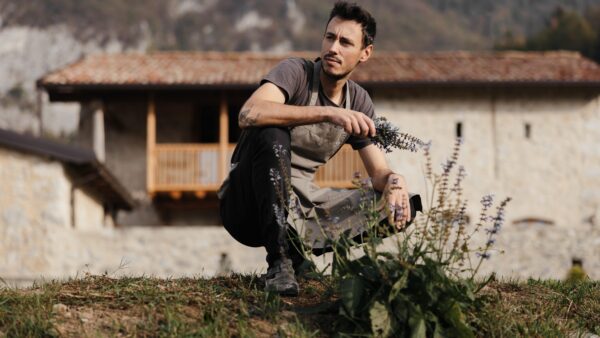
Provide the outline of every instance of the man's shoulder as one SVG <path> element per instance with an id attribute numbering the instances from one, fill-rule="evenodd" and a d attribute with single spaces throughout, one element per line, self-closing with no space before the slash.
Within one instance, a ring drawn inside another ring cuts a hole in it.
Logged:
<path id="1" fill-rule="evenodd" d="M 368 91 L 361 86 L 357 83 L 351 80 L 348 80 L 348 87 L 351 95 L 354 99 L 354 103 L 362 105 L 366 103 L 372 105 L 372 101 L 368 92 Z"/>
<path id="2" fill-rule="evenodd" d="M 300 69 L 306 71 L 306 66 L 309 61 L 303 58 L 299 57 L 287 57 L 279 62 L 279 66 L 295 68 L 295 69 L 300 70 Z"/>
<path id="3" fill-rule="evenodd" d="M 365 89 L 353 80 L 348 80 L 349 89 L 353 91 L 362 95 L 369 95 L 366 89 Z"/>
<path id="4" fill-rule="evenodd" d="M 285 102 L 289 104 L 302 104 L 304 101 L 306 96 L 305 89 L 307 87 L 308 79 L 308 74 L 307 67 L 305 60 L 299 57 L 289 57 L 280 61 L 261 81 L 261 85 L 266 82 L 270 82 L 276 85 L 279 89 L 283 91 L 286 98 Z"/>

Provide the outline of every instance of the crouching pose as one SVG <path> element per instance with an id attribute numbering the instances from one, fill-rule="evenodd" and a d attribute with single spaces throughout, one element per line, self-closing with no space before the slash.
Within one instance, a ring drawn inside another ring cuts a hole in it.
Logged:
<path id="1" fill-rule="evenodd" d="M 245 245 L 266 247 L 268 267 L 265 284 L 267 290 L 286 295 L 298 295 L 298 285 L 294 273 L 304 258 L 290 238 L 298 238 L 312 250 L 326 249 L 327 243 L 343 233 L 350 236 L 358 235 L 365 231 L 365 217 L 359 206 L 362 192 L 355 190 L 320 188 L 312 183 L 316 170 L 323 165 L 346 143 L 359 152 L 376 194 L 384 196 L 391 207 L 381 211 L 381 218 L 401 229 L 408 223 L 420 207 L 418 199 L 409 200 L 407 185 L 403 177 L 389 169 L 382 151 L 370 142 L 369 138 L 375 135 L 373 104 L 367 92 L 349 78 L 354 69 L 371 57 L 376 29 L 376 22 L 369 13 L 357 5 L 338 1 L 331 12 L 322 43 L 320 57 L 315 62 L 293 57 L 282 61 L 264 77 L 260 86 L 243 105 L 239 115 L 239 124 L 243 132 L 233 155 L 229 177 L 219 191 L 221 216 L 224 226 L 234 238 Z M 288 206 L 297 209 L 297 215 L 290 215 Z M 291 222 L 292 216 L 301 218 L 301 222 Z M 286 181 L 291 183 L 292 190 L 287 189 Z"/>

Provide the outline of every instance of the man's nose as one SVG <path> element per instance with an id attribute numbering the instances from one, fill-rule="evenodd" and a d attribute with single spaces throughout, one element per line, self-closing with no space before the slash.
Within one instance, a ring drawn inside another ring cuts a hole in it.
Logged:
<path id="1" fill-rule="evenodd" d="M 339 41 L 338 39 L 334 39 L 330 45 L 329 48 L 329 52 L 331 53 L 338 54 L 339 46 Z"/>

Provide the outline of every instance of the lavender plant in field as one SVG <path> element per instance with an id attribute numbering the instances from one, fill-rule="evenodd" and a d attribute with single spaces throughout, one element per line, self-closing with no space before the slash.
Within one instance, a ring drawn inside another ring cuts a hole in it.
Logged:
<path id="1" fill-rule="evenodd" d="M 416 152 L 418 148 L 424 144 L 424 142 L 417 138 L 407 133 L 400 132 L 399 128 L 395 126 L 384 117 L 377 117 L 373 120 L 376 130 L 376 135 L 371 140 L 374 144 L 387 153 L 391 152 L 394 148 L 404 150 L 408 150 L 412 152 Z"/>

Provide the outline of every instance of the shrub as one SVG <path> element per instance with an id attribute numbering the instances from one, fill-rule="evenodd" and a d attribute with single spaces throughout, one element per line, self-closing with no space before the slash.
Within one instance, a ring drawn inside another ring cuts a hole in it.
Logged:
<path id="1" fill-rule="evenodd" d="M 462 184 L 466 174 L 463 166 L 457 166 L 461 142 L 457 140 L 450 159 L 442 165 L 441 173 L 433 173 L 429 149 L 430 144 L 423 145 L 426 162 L 426 177 L 430 184 L 429 209 L 414 220 L 414 224 L 400 235 L 394 227 L 382 226 L 378 221 L 377 200 L 364 200 L 361 210 L 366 213 L 369 231 L 359 240 L 345 238 L 335 241 L 333 271 L 340 297 L 339 320 L 341 335 L 370 334 L 383 337 L 473 337 L 473 332 L 465 318 L 465 312 L 475 310 L 481 302 L 476 293 L 488 282 L 476 282 L 475 277 L 483 261 L 490 257 L 490 250 L 503 224 L 505 207 L 510 199 L 505 199 L 498 204 L 494 215 L 488 215 L 493 203 L 493 195 L 483 196 L 480 218 L 469 233 L 466 214 L 467 202 L 463 197 Z M 482 229 L 487 232 L 487 242 L 480 247 L 472 248 L 472 235 Z M 396 251 L 392 253 L 379 250 L 382 237 L 393 236 Z M 349 254 L 351 247 L 361 245 L 362 257 L 355 259 Z"/>

